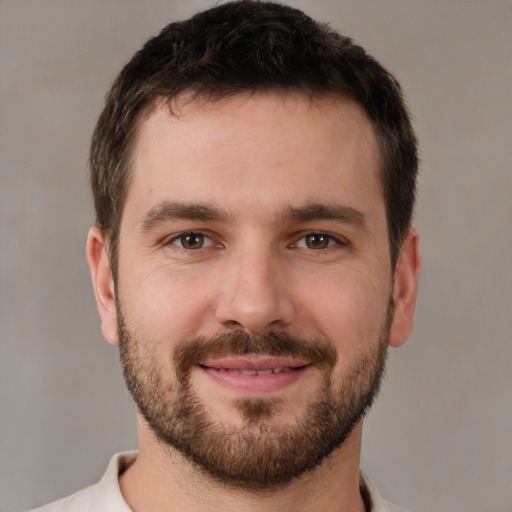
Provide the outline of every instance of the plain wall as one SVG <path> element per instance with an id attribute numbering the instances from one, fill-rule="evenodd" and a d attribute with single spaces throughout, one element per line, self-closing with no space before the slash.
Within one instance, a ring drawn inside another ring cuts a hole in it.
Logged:
<path id="1" fill-rule="evenodd" d="M 512 339 L 512 231 L 512 121 L 512 2 L 504 0 L 416 1 L 321 1 L 289 1 L 355 39 L 400 78 L 421 144 L 422 165 L 416 223 L 420 230 L 424 264 L 414 334 L 403 348 L 392 351 L 382 395 L 366 422 L 362 465 L 387 498 L 415 512 L 510 512 L 512 508 Z M 60 497 L 99 479 L 112 453 L 136 447 L 134 409 L 124 388 L 115 349 L 102 340 L 84 254 L 85 236 L 94 219 L 87 184 L 86 158 L 90 134 L 109 85 L 128 58 L 165 24 L 212 5 L 210 1 L 128 0 L 2 0 L 0 10 L 0 510 L 22 510 Z"/>

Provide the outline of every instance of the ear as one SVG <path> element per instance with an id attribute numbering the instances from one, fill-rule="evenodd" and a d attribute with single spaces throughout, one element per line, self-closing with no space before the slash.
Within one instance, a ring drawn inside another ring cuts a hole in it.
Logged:
<path id="1" fill-rule="evenodd" d="M 118 341 L 117 324 L 117 316 L 113 275 L 110 266 L 107 253 L 105 237 L 101 230 L 95 225 L 89 231 L 87 240 L 86 251 L 87 260 L 89 264 L 96 301 L 102 324 L 102 332 L 106 340 L 113 345 L 117 345 Z"/>
<path id="2" fill-rule="evenodd" d="M 402 245 L 395 268 L 393 299 L 394 297 L 393 320 L 390 335 L 390 346 L 397 347 L 403 345 L 412 331 L 418 284 L 421 268 L 421 260 L 419 248 L 419 236 L 418 231 L 414 228 L 410 228 Z"/>

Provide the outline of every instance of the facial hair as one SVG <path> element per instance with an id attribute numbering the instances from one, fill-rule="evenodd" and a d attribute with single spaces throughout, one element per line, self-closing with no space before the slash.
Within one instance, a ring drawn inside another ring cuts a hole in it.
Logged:
<path id="1" fill-rule="evenodd" d="M 185 340 L 178 344 L 170 362 L 158 361 L 151 349 L 151 340 L 141 339 L 128 329 L 118 302 L 118 326 L 120 355 L 127 386 L 140 412 L 158 439 L 165 447 L 177 450 L 201 471 L 224 486 L 252 491 L 271 490 L 285 486 L 292 480 L 317 466 L 334 451 L 341 446 L 370 407 L 376 396 L 384 373 L 392 314 L 392 303 L 378 339 L 366 344 L 369 348 L 352 362 L 336 390 L 332 385 L 332 374 L 337 361 L 336 350 L 327 339 L 305 339 L 282 332 L 270 332 L 254 337 L 242 331 L 233 331 L 207 339 L 197 338 Z M 280 400 L 272 397 L 239 399 L 235 404 L 243 419 L 241 426 L 227 425 L 209 413 L 191 386 L 190 371 L 194 366 L 209 358 L 218 358 L 244 355 L 291 356 L 307 361 L 321 370 L 322 384 L 314 397 L 310 399 L 304 412 L 293 425 L 279 425 L 272 422 L 273 415 L 282 404 Z M 174 368 L 176 379 L 170 384 L 168 375 Z"/>

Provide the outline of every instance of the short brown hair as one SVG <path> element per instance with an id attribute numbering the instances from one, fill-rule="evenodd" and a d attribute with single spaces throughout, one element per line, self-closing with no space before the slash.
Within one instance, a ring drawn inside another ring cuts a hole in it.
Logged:
<path id="1" fill-rule="evenodd" d="M 212 101 L 234 94 L 261 90 L 301 92 L 311 97 L 333 95 L 350 97 L 363 108 L 374 127 L 379 144 L 383 188 L 385 197 L 391 258 L 394 264 L 411 220 L 414 205 L 418 162 L 415 137 L 399 84 L 389 72 L 350 39 L 315 21 L 297 9 L 276 3 L 242 0 L 217 6 L 202 12 L 185 21 L 172 23 L 144 45 L 123 68 L 106 97 L 106 103 L 93 134 L 90 153 L 91 183 L 96 209 L 96 222 L 109 241 L 111 265 L 115 274 L 117 267 L 117 248 L 119 228 L 130 175 L 130 156 L 140 114 L 160 99 L 170 102 L 183 92 Z"/>

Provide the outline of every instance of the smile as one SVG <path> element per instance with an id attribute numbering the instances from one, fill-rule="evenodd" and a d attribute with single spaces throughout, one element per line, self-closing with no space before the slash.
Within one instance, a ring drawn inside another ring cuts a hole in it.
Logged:
<path id="1" fill-rule="evenodd" d="M 239 393 L 251 395 L 272 393 L 288 387 L 299 380 L 302 376 L 312 365 L 304 361 L 286 357 L 236 357 L 210 361 L 199 364 L 198 368 L 212 380 L 223 387 Z"/>
<path id="2" fill-rule="evenodd" d="M 256 375 L 268 375 L 273 374 L 284 373 L 292 371 L 293 369 L 289 367 L 284 367 L 280 368 L 276 368 L 261 370 L 244 370 L 240 369 L 220 368 L 215 369 L 216 371 L 223 372 L 228 372 L 233 374 L 237 374 L 249 376 Z"/>

